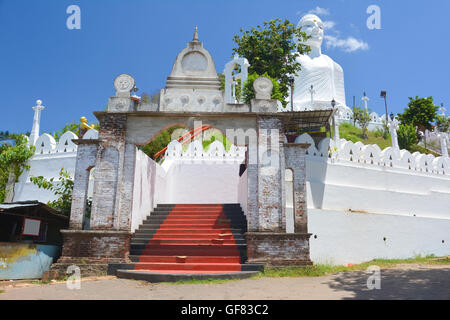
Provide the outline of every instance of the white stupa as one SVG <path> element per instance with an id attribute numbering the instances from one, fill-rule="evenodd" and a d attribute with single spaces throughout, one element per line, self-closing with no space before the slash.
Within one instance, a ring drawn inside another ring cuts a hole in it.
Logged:
<path id="1" fill-rule="evenodd" d="M 342 67 L 326 55 L 322 54 L 321 48 L 324 37 L 324 28 L 322 20 L 318 16 L 311 14 L 306 14 L 299 22 L 297 27 L 301 27 L 302 31 L 311 36 L 305 44 L 311 47 L 311 51 L 309 54 L 301 55 L 296 60 L 301 64 L 302 69 L 295 78 L 294 92 L 293 96 L 294 108 L 297 111 L 327 109 L 331 108 L 331 102 L 334 98 L 337 107 L 343 111 L 347 109 L 344 82 L 344 73 Z"/>

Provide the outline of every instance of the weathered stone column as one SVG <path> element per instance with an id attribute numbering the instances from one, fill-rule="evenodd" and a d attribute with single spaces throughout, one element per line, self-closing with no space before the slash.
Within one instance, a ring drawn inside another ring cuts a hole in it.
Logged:
<path id="1" fill-rule="evenodd" d="M 122 114 L 103 114 L 100 119 L 100 124 L 99 139 L 101 142 L 98 149 L 96 161 L 96 169 L 93 200 L 91 214 L 91 229 L 106 230 L 116 229 L 118 224 L 114 221 L 116 209 L 118 187 L 119 183 L 120 165 L 124 156 L 125 146 L 126 120 L 126 115 Z"/>
<path id="2" fill-rule="evenodd" d="M 273 116 L 269 116 L 258 115 L 257 123 L 258 133 L 258 186 L 259 232 L 281 232 L 285 230 L 284 207 L 283 205 L 285 197 L 284 188 L 285 165 L 284 161 L 283 134 L 283 125 L 282 120 Z"/>
<path id="3" fill-rule="evenodd" d="M 81 230 L 83 227 L 83 222 L 86 210 L 86 205 L 88 190 L 90 171 L 95 165 L 99 140 L 88 140 L 78 139 L 73 142 L 78 145 L 74 180 L 74 184 L 72 198 L 72 202 L 69 227 L 73 230 Z"/>
<path id="4" fill-rule="evenodd" d="M 294 233 L 307 233 L 307 213 L 306 190 L 306 150 L 311 146 L 308 144 L 285 144 L 286 169 L 291 169 L 293 172 L 293 180 L 294 226 Z"/>

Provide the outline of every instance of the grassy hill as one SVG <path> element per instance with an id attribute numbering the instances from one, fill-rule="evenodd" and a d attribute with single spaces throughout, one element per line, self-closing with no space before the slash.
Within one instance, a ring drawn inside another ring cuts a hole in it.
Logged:
<path id="1" fill-rule="evenodd" d="M 339 126 L 340 137 L 347 140 L 355 143 L 359 141 L 367 145 L 370 144 L 375 144 L 379 146 L 382 150 L 386 148 L 391 146 L 391 138 L 389 134 L 386 140 L 383 137 L 383 133 L 380 131 L 370 132 L 369 130 L 368 137 L 366 140 L 363 137 L 362 129 L 355 127 L 348 123 L 344 123 Z"/>
<path id="2" fill-rule="evenodd" d="M 368 138 L 366 139 L 363 138 L 362 129 L 356 127 L 348 123 L 344 123 L 339 125 L 339 129 L 340 137 L 347 140 L 355 143 L 359 141 L 366 145 L 371 144 L 375 144 L 379 146 L 382 150 L 388 147 L 392 146 L 391 138 L 388 133 L 387 139 L 384 138 L 381 130 L 368 133 Z M 432 151 L 418 145 L 414 145 L 408 150 L 412 153 L 417 151 L 424 154 L 432 154 L 437 157 L 440 155 Z"/>

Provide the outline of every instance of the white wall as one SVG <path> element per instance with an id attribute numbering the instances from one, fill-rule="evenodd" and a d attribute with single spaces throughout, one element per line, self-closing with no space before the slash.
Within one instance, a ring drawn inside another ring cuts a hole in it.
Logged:
<path id="1" fill-rule="evenodd" d="M 158 164 L 141 151 L 137 150 L 134 182 L 133 191 L 133 200 L 131 218 L 131 232 L 135 231 L 151 212 L 155 205 L 154 199 L 156 178 L 156 172 Z"/>
<path id="2" fill-rule="evenodd" d="M 389 259 L 398 258 L 410 258 L 420 254 L 425 255 L 433 254 L 437 256 L 445 256 L 450 254 L 450 219 L 438 219 L 389 215 L 366 214 L 350 213 L 310 209 L 308 214 L 309 232 L 313 234 L 310 241 L 311 259 L 315 263 L 342 265 L 362 263 L 379 258 Z"/>
<path id="3" fill-rule="evenodd" d="M 248 170 L 245 170 L 245 171 L 239 179 L 238 188 L 238 193 L 237 198 L 240 205 L 245 215 L 246 216 L 247 216 L 248 204 Z"/>
<path id="4" fill-rule="evenodd" d="M 298 142 L 310 143 L 306 164 L 307 168 L 307 185 L 308 207 L 319 209 L 344 211 L 349 210 L 388 214 L 450 219 L 450 162 L 448 158 L 436 158 L 430 155 L 423 155 L 418 153 L 410 154 L 407 150 L 396 151 L 390 147 L 382 151 L 377 146 L 365 145 L 359 142 L 353 143 L 342 139 L 337 149 L 334 141 L 323 140 L 317 148 L 309 135 L 305 134 L 298 138 Z M 327 152 L 329 144 L 330 152 Z"/>
<path id="5" fill-rule="evenodd" d="M 44 203 L 55 200 L 56 196 L 51 191 L 40 189 L 30 181 L 30 177 L 34 176 L 35 177 L 42 176 L 48 179 L 53 178 L 58 181 L 59 177 L 59 173 L 62 168 L 69 172 L 72 177 L 74 176 L 76 159 L 76 152 L 71 152 L 69 153 L 35 155 L 30 161 L 30 170 L 27 172 L 23 172 L 15 186 L 15 192 L 14 201 L 38 200 Z"/>
<path id="6" fill-rule="evenodd" d="M 209 204 L 232 203 L 238 203 L 239 167 L 239 163 L 227 162 L 218 163 L 206 161 L 198 161 L 166 160 L 171 161 L 170 165 L 164 163 L 163 167 L 167 170 L 165 187 L 166 195 L 164 199 L 159 198 L 159 203 L 176 204 Z"/>
<path id="7" fill-rule="evenodd" d="M 13 202 L 19 201 L 36 200 L 44 203 L 55 200 L 57 198 L 51 191 L 40 189 L 30 181 L 30 177 L 35 177 L 42 176 L 47 179 L 53 178 L 56 182 L 59 178 L 59 173 L 62 168 L 69 173 L 71 177 L 74 177 L 77 152 L 77 147 L 72 140 L 79 137 L 72 132 L 68 131 L 62 135 L 57 142 L 50 134 L 42 134 L 37 140 L 35 145 L 36 149 L 35 154 L 29 161 L 30 170 L 23 172 L 15 186 Z M 83 139 L 98 139 L 98 131 L 94 129 L 90 129 L 83 137 Z M 88 196 L 92 196 L 93 190 L 93 179 L 89 184 Z"/>

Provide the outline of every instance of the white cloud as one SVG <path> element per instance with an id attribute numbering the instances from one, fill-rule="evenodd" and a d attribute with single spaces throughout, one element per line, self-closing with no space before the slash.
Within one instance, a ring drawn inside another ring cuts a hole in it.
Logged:
<path id="1" fill-rule="evenodd" d="M 333 36 L 326 35 L 325 38 L 325 43 L 328 49 L 329 48 L 337 48 L 341 49 L 346 52 L 354 52 L 360 50 L 368 50 L 369 46 L 366 42 L 362 41 L 350 36 L 345 39 L 341 39 L 337 37 Z"/>
<path id="2" fill-rule="evenodd" d="M 332 21 L 324 21 L 323 24 L 324 24 L 324 28 L 325 30 L 329 30 L 333 29 L 336 25 L 336 22 Z"/>
<path id="3" fill-rule="evenodd" d="M 330 10 L 325 8 L 322 8 L 318 6 L 316 8 L 309 11 L 308 13 L 312 14 L 321 15 L 330 15 Z"/>

